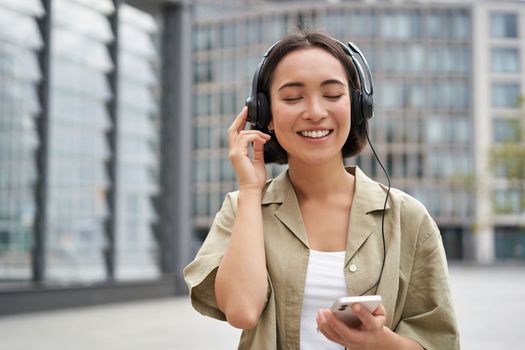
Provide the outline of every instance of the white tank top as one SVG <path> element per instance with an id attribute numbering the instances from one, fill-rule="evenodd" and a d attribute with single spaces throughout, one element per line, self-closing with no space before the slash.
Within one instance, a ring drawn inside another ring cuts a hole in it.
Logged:
<path id="1" fill-rule="evenodd" d="M 345 252 L 325 252 L 310 250 L 304 292 L 303 306 L 301 316 L 300 339 L 300 350 L 343 350 L 344 347 L 327 339 L 323 334 L 317 332 L 317 323 L 315 318 L 319 308 L 330 308 L 337 298 L 346 296 L 347 290 L 344 275 L 344 266 Z"/>

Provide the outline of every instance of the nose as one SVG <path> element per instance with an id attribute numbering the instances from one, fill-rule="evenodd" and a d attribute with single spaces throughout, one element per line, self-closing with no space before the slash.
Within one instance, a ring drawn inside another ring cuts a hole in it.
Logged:
<path id="1" fill-rule="evenodd" d="M 306 108 L 303 113 L 303 117 L 310 120 L 314 121 L 318 121 L 323 119 L 327 117 L 328 113 L 325 107 L 321 98 L 316 97 L 312 97 L 307 100 Z"/>

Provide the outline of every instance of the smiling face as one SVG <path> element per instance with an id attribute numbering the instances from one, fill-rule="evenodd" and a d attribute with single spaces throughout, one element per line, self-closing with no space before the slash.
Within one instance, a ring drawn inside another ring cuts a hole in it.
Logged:
<path id="1" fill-rule="evenodd" d="M 308 48 L 290 52 L 278 63 L 273 73 L 270 88 L 270 94 L 272 118 L 269 128 L 274 129 L 277 139 L 288 155 L 289 163 L 302 162 L 312 165 L 319 165 L 336 159 L 342 161 L 341 149 L 348 137 L 350 129 L 350 99 L 348 81 L 344 68 L 340 61 L 328 52 L 320 48 Z"/>

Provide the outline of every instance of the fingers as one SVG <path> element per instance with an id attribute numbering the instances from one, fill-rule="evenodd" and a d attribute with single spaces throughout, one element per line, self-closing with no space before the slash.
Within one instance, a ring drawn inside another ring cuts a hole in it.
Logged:
<path id="1" fill-rule="evenodd" d="M 342 344 L 343 339 L 341 339 L 340 335 L 335 332 L 332 328 L 330 323 L 327 318 L 327 315 L 325 314 L 325 310 L 319 310 L 316 315 L 316 319 L 318 326 L 318 330 L 327 338 L 331 340 L 340 344 Z"/>
<path id="2" fill-rule="evenodd" d="M 383 305 L 381 304 L 371 313 L 375 316 L 385 316 L 386 318 L 386 311 Z"/>
<path id="3" fill-rule="evenodd" d="M 250 144 L 253 144 L 254 150 L 254 160 L 263 160 L 263 156 L 264 144 L 272 137 L 269 135 L 267 135 L 259 131 L 252 130 L 248 131 L 243 130 L 235 137 L 231 140 L 230 145 L 229 158 L 233 160 L 238 157 L 244 157 L 248 155 L 248 149 Z"/>
<path id="4" fill-rule="evenodd" d="M 246 188 L 262 190 L 265 183 L 267 174 L 264 159 L 264 146 L 272 137 L 258 130 L 244 130 L 247 118 L 247 107 L 244 107 L 229 127 L 227 132 L 229 149 L 228 156 L 234 168 L 239 185 L 239 188 Z M 252 145 L 253 152 L 249 152 Z"/>
<path id="5" fill-rule="evenodd" d="M 363 344 L 370 344 L 376 341 L 386 320 L 386 313 L 384 307 L 381 305 L 372 313 L 360 304 L 354 304 L 351 309 L 357 317 L 361 320 L 362 324 L 356 328 L 351 328 L 335 317 L 333 313 L 327 309 L 322 309 L 318 311 L 316 319 L 320 331 L 329 339 L 347 347 L 352 345 Z"/>
<path id="6" fill-rule="evenodd" d="M 352 310 L 354 313 L 360 320 L 364 327 L 370 329 L 374 329 L 380 326 L 378 316 L 385 316 L 385 311 L 384 307 L 380 304 L 372 313 L 367 309 L 358 303 L 352 305 Z"/>
<path id="7" fill-rule="evenodd" d="M 319 327 L 328 338 L 341 344 L 348 344 L 357 339 L 358 340 L 361 336 L 359 331 L 355 329 L 349 327 L 341 321 L 336 318 L 330 310 L 326 309 L 318 312 L 319 321 L 321 321 L 321 325 Z"/>
<path id="8" fill-rule="evenodd" d="M 240 131 L 244 130 L 246 124 L 247 114 L 248 111 L 247 106 L 244 106 L 240 113 L 237 116 L 233 121 L 228 130 L 228 134 L 231 132 L 235 132 L 235 130 L 238 134 Z"/>
<path id="9" fill-rule="evenodd" d="M 258 142 L 254 142 L 253 147 L 253 160 L 256 161 L 260 161 L 264 163 L 264 144 L 266 143 Z"/>
<path id="10" fill-rule="evenodd" d="M 354 314 L 358 317 L 361 322 L 366 328 L 370 328 L 374 327 L 375 323 L 374 317 L 366 308 L 359 304 L 353 304 L 351 307 Z"/>
<path id="11" fill-rule="evenodd" d="M 257 141 L 263 144 L 270 140 L 271 136 L 264 133 L 260 131 L 254 130 L 242 130 L 237 136 L 234 141 L 237 141 L 234 143 L 244 143 L 257 142 Z"/>
<path id="12" fill-rule="evenodd" d="M 235 144 L 236 144 L 240 135 L 247 135 L 256 134 L 262 136 L 261 142 L 265 143 L 266 142 L 271 139 L 271 136 L 264 133 L 258 130 L 244 130 L 246 124 L 247 112 L 247 107 L 245 106 L 237 116 L 229 127 L 227 132 L 228 136 L 228 141 L 230 148 Z M 250 141 L 254 143 L 254 140 Z"/>
<path id="13" fill-rule="evenodd" d="M 338 329 L 335 326 L 334 320 L 340 322 L 340 321 L 336 319 L 332 319 L 333 315 L 331 311 L 326 309 L 322 309 L 318 311 L 316 316 L 316 320 L 318 324 L 318 328 L 323 335 L 329 339 L 339 344 L 344 345 L 349 344 L 349 339 L 351 339 L 348 334 L 345 334 L 345 332 Z M 346 325 L 342 324 L 346 330 L 350 330 Z"/>

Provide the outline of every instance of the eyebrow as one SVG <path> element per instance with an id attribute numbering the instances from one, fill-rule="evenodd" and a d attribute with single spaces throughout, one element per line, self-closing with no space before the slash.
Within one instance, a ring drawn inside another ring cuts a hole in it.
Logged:
<path id="1" fill-rule="evenodd" d="M 337 84 L 345 86 L 347 85 L 345 84 L 341 81 L 336 79 L 330 79 L 328 80 L 327 80 L 321 83 L 321 87 L 322 86 L 333 84 Z"/>
<path id="2" fill-rule="evenodd" d="M 284 84 L 277 90 L 279 91 L 285 88 L 290 87 L 304 87 L 305 85 L 304 83 L 298 82 L 288 82 Z"/>
<path id="3" fill-rule="evenodd" d="M 277 90 L 279 91 L 285 88 L 290 87 L 304 87 L 305 85 L 304 83 L 300 82 L 288 82 L 284 84 Z M 324 80 L 320 85 L 321 87 L 332 84 L 338 84 L 343 86 L 347 86 L 342 81 L 335 79 Z"/>

